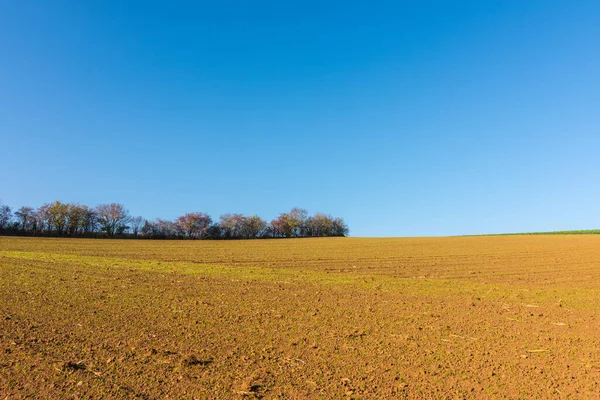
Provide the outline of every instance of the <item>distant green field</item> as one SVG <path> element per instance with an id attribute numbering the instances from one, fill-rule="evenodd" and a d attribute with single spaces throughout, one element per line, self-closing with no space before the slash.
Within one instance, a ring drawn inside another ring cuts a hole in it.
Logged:
<path id="1" fill-rule="evenodd" d="M 510 233 L 490 234 L 472 235 L 464 235 L 467 236 L 496 236 L 519 235 L 564 235 L 587 234 L 600 234 L 600 229 L 591 229 L 587 230 L 572 230 L 560 231 L 538 232 L 532 232 Z"/>

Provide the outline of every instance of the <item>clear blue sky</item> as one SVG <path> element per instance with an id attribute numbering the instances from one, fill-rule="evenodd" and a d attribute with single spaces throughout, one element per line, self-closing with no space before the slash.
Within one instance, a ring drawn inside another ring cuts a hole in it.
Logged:
<path id="1" fill-rule="evenodd" d="M 0 2 L 0 199 L 14 208 L 57 200 L 93 205 L 114 201 L 124 203 L 135 216 L 172 218 L 189 211 L 206 211 L 215 218 L 226 212 L 256 213 L 268 219 L 295 206 L 345 217 L 354 236 L 443 235 L 600 227 L 600 3 L 596 1 L 417 1 L 411 2 L 233 1 L 215 2 L 139 1 L 64 1 L 32 2 L 9 0 Z"/>

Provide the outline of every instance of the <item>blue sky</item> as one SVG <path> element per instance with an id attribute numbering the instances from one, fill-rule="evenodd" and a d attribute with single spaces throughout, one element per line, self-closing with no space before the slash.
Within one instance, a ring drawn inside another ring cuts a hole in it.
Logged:
<path id="1" fill-rule="evenodd" d="M 267 1 L 247 2 L 69 1 L 29 2 L 8 0 L 0 4 L 0 199 L 14 208 L 57 200 L 93 205 L 115 201 L 124 203 L 135 216 L 172 218 L 190 211 L 206 211 L 215 218 L 226 212 L 256 213 L 269 219 L 296 206 L 344 217 L 354 236 L 398 236 L 443 235 L 590 228 L 600 228 L 600 3 L 593 1 L 556 1 L 296 2 Z"/>

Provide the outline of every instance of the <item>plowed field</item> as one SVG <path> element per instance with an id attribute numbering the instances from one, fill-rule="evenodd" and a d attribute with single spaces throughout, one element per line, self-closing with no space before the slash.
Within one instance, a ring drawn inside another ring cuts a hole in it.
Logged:
<path id="1" fill-rule="evenodd" d="M 0 398 L 344 398 L 599 398 L 600 388 L 600 235 L 573 235 L 565 236 L 512 236 L 441 238 L 371 239 L 347 238 L 238 241 L 150 241 L 17 238 L 0 237 Z"/>

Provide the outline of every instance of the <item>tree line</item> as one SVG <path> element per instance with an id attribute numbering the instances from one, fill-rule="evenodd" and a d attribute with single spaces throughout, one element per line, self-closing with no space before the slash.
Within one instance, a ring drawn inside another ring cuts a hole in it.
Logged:
<path id="1" fill-rule="evenodd" d="M 8 206 L 0 203 L 0 234 L 11 235 L 75 237 L 110 237 L 160 239 L 241 239 L 348 236 L 349 228 L 342 218 L 334 218 L 327 214 L 319 213 L 309 216 L 306 210 L 299 208 L 294 208 L 288 212 L 279 214 L 276 218 L 269 222 L 256 215 L 248 216 L 241 214 L 223 214 L 215 222 L 207 213 L 197 212 L 188 213 L 173 220 L 156 219 L 151 221 L 139 216 L 132 216 L 122 203 L 110 203 L 91 207 L 75 203 L 66 203 L 55 201 L 43 205 L 36 209 L 24 206 L 14 211 Z"/>

